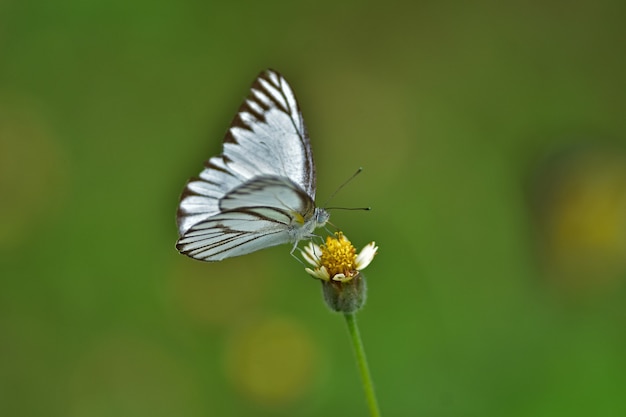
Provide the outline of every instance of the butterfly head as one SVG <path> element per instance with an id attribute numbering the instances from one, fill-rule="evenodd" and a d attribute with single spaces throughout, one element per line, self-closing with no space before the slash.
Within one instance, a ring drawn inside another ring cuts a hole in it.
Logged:
<path id="1" fill-rule="evenodd" d="M 319 208 L 315 208 L 314 217 L 316 225 L 316 229 L 318 227 L 322 227 L 326 224 L 329 219 L 330 215 L 325 209 L 317 207 Z"/>

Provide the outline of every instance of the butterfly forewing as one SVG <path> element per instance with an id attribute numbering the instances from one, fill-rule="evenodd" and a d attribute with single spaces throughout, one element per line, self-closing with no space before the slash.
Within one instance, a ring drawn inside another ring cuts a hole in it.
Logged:
<path id="1" fill-rule="evenodd" d="M 217 261 L 230 257 L 242 255 L 267 247 L 297 241 L 310 235 L 314 228 L 324 223 L 328 217 L 323 210 L 315 208 L 315 169 L 308 135 L 294 93 L 283 77 L 275 71 L 267 70 L 256 79 L 247 98 L 241 106 L 224 139 L 223 153 L 208 160 L 199 177 L 189 180 L 182 195 L 177 218 L 180 238 L 176 246 L 180 252 L 197 259 L 208 261 Z"/>
<path id="2" fill-rule="evenodd" d="M 233 189 L 258 176 L 271 176 L 287 178 L 301 189 L 313 201 L 315 197 L 315 171 L 312 152 L 304 123 L 294 93 L 283 77 L 275 71 L 267 70 L 256 79 L 247 98 L 241 107 L 224 139 L 224 149 L 222 155 L 209 159 L 199 177 L 189 181 L 182 195 L 177 217 L 180 236 L 195 224 L 220 213 L 219 199 Z"/>

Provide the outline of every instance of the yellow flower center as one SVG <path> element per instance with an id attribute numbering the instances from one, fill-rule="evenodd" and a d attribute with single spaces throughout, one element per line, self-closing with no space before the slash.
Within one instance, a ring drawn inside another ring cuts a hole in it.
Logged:
<path id="1" fill-rule="evenodd" d="M 349 240 L 340 232 L 335 232 L 336 238 L 328 236 L 325 244 L 321 246 L 322 253 L 320 259 L 320 263 L 326 268 L 331 278 L 340 273 L 349 278 L 354 274 L 356 269 L 355 265 L 356 259 L 356 250 Z"/>

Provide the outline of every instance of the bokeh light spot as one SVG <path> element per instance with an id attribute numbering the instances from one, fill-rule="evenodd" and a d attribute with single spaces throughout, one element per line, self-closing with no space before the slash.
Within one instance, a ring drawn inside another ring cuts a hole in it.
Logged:
<path id="1" fill-rule="evenodd" d="M 540 244 L 541 254 L 550 277 L 561 286 L 575 292 L 583 294 L 590 289 L 600 290 L 612 287 L 626 273 L 626 154 L 623 150 L 598 147 L 572 150 L 556 157 L 539 177 L 541 192 L 537 193 L 538 199 L 536 203 L 540 233 Z"/>
<path id="2" fill-rule="evenodd" d="M 286 406 L 302 396 L 312 384 L 313 371 L 316 367 L 317 349 L 304 327 L 300 323 L 281 317 L 273 317 L 242 328 L 232 336 L 226 346 L 225 363 L 227 374 L 241 393 L 256 403 L 268 407 Z"/>
<path id="3" fill-rule="evenodd" d="M 17 246 L 26 240 L 32 230 L 54 213 L 67 196 L 67 159 L 60 143 L 56 140 L 50 128 L 44 121 L 35 104 L 24 99 L 8 95 L 0 103 L 0 193 L 4 200 L 0 207 L 0 249 Z"/>

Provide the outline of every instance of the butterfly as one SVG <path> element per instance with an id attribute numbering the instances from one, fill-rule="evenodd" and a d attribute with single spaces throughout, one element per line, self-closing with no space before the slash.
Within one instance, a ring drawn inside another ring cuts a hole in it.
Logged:
<path id="1" fill-rule="evenodd" d="M 294 93 L 284 77 L 277 72 L 267 69 L 256 78 L 245 101 L 241 106 L 223 140 L 223 153 L 208 160 L 199 176 L 188 181 L 181 196 L 177 214 L 179 237 L 176 247 L 183 254 L 202 261 L 217 261 L 250 253 L 264 248 L 293 242 L 292 254 L 300 240 L 313 236 L 313 231 L 328 222 L 329 212 L 315 206 L 316 178 L 313 156 L 307 131 Z"/>

